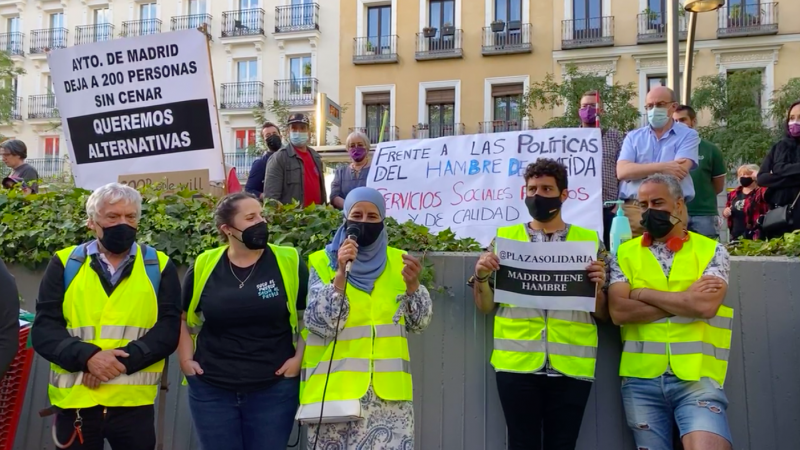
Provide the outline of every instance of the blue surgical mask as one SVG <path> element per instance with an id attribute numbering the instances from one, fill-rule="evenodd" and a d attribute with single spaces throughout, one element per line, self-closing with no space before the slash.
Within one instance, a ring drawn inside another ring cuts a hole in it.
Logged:
<path id="1" fill-rule="evenodd" d="M 303 132 L 291 131 L 290 134 L 290 141 L 292 145 L 297 146 L 305 146 L 309 139 L 308 132 Z"/>
<path id="2" fill-rule="evenodd" d="M 667 108 L 661 108 L 655 107 L 647 111 L 648 122 L 652 128 L 659 129 L 664 127 L 667 123 L 670 118 L 667 112 Z"/>

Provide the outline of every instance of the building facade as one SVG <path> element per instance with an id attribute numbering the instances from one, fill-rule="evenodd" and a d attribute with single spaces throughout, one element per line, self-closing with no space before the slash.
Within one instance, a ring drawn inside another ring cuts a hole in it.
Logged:
<path id="1" fill-rule="evenodd" d="M 257 143 L 258 127 L 252 111 L 277 101 L 293 112 L 313 112 L 317 92 L 324 92 L 337 101 L 339 78 L 338 38 L 339 21 L 338 2 L 331 1 L 316 3 L 309 0 L 0 0 L 0 51 L 6 51 L 27 74 L 10 81 L 16 90 L 17 100 L 11 123 L 0 126 L 2 135 L 25 140 L 29 150 L 29 158 L 48 158 L 56 160 L 68 153 L 63 139 L 46 54 L 50 50 L 69 46 L 191 28 L 202 28 L 208 34 L 210 58 L 213 70 L 223 149 L 227 153 L 245 153 L 248 147 Z"/>
<path id="2" fill-rule="evenodd" d="M 384 117 L 388 118 L 382 140 L 516 130 L 543 126 L 551 117 L 560 115 L 562 111 L 536 112 L 528 118 L 519 104 L 530 84 L 544 79 L 548 73 L 560 80 L 568 64 L 575 64 L 579 71 L 605 75 L 608 82 L 635 83 L 639 86 L 638 107 L 644 112 L 644 98 L 651 87 L 666 83 L 667 67 L 666 30 L 666 0 L 349 0 L 341 2 L 340 100 L 351 105 L 342 125 L 343 138 L 348 130 L 362 129 L 375 141 L 379 140 Z M 693 76 L 695 84 L 698 77 L 752 68 L 763 70 L 764 91 L 760 101 L 767 109 L 772 91 L 798 75 L 796 62 L 800 56 L 800 21 L 791 19 L 800 15 L 800 1 L 770 2 L 754 0 L 729 0 L 722 10 L 698 15 Z M 687 17 L 680 16 L 682 34 L 685 35 Z"/>

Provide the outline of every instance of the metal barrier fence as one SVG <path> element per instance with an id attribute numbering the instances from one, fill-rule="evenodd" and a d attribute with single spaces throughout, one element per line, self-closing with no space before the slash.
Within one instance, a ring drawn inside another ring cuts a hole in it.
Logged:
<path id="1" fill-rule="evenodd" d="M 800 368 L 800 309 L 795 304 L 800 295 L 800 258 L 733 258 L 729 287 L 725 303 L 735 310 L 734 329 L 726 391 L 729 401 L 728 414 L 736 450 L 768 450 L 791 447 L 790 443 L 800 442 L 800 384 L 796 381 Z M 505 424 L 496 389 L 494 372 L 488 363 L 492 347 L 492 319 L 476 311 L 466 280 L 473 272 L 477 254 L 434 254 L 429 257 L 434 266 L 438 285 L 446 287 L 446 293 L 434 293 L 434 316 L 429 328 L 421 335 L 409 337 L 415 401 L 416 448 L 426 450 L 501 450 L 505 448 Z M 635 448 L 624 418 L 617 373 L 621 348 L 618 328 L 610 324 L 601 324 L 597 376 L 585 413 L 578 445 L 579 450 L 631 450 Z M 53 449 L 50 437 L 51 420 L 41 420 L 35 413 L 47 405 L 48 365 L 38 356 L 29 383 L 14 450 Z M 177 361 L 173 355 L 170 373 L 171 388 L 168 394 L 165 448 L 172 450 L 199 450 L 187 402 L 187 388 L 180 385 Z M 11 266 L 25 307 L 32 312 L 42 272 Z"/>

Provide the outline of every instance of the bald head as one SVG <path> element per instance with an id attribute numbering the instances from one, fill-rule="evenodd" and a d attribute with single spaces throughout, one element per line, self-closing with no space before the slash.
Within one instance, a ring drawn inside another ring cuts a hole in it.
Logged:
<path id="1" fill-rule="evenodd" d="M 671 102 L 676 103 L 677 99 L 673 90 L 665 86 L 658 86 L 651 89 L 648 93 L 646 97 L 646 103 Z"/>

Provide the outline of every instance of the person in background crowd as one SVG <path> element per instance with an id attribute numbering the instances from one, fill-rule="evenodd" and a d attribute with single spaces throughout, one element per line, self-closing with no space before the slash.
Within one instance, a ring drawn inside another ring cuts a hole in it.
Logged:
<path id="1" fill-rule="evenodd" d="M 19 346 L 19 318 L 20 302 L 18 290 L 14 277 L 9 271 L 4 262 L 0 259 L 0 379 L 5 375 L 16 356 Z"/>
<path id="2" fill-rule="evenodd" d="M 679 179 L 687 202 L 692 200 L 695 195 L 692 178 L 688 176 L 689 172 L 697 167 L 700 138 L 696 131 L 680 123 L 675 123 L 673 116 L 677 108 L 677 100 L 673 91 L 666 87 L 660 86 L 654 88 L 647 94 L 645 107 L 647 111 L 648 125 L 630 132 L 625 138 L 617 165 L 617 174 L 620 181 L 619 198 L 625 201 L 623 208 L 629 220 L 633 236 L 640 236 L 644 230 L 641 224 L 642 212 L 637 199 L 638 186 L 645 177 L 657 173 L 664 173 Z M 684 223 L 689 220 L 684 218 Z"/>
<path id="3" fill-rule="evenodd" d="M 97 238 L 90 242 L 58 251 L 48 265 L 40 285 L 35 318 L 31 331 L 33 348 L 38 354 L 51 363 L 48 394 L 56 416 L 56 438 L 63 446 L 71 441 L 70 450 L 103 450 L 105 438 L 114 450 L 152 450 L 156 445 L 154 405 L 166 360 L 177 349 L 180 330 L 180 304 L 181 288 L 176 267 L 164 253 L 136 242 L 137 228 L 141 217 L 142 199 L 138 191 L 126 185 L 111 183 L 94 190 L 86 204 L 87 224 Z"/>
<path id="4" fill-rule="evenodd" d="M 0 155 L 3 161 L 8 167 L 12 169 L 12 173 L 7 177 L 17 182 L 24 181 L 23 190 L 27 193 L 38 193 L 38 186 L 36 182 L 39 178 L 39 175 L 35 168 L 26 163 L 27 153 L 27 148 L 24 142 L 20 140 L 12 139 L 0 143 Z"/>
<path id="5" fill-rule="evenodd" d="M 305 312 L 306 346 L 303 362 L 304 386 L 301 392 L 301 407 L 319 411 L 326 390 L 323 413 L 336 415 L 338 405 L 360 401 L 361 420 L 308 426 L 308 448 L 345 450 L 370 449 L 409 449 L 414 447 L 414 420 L 407 334 L 424 332 L 432 318 L 432 301 L 428 291 L 418 280 L 422 269 L 419 260 L 403 251 L 389 246 L 385 223 L 385 203 L 380 191 L 360 186 L 348 193 L 344 205 L 344 222 L 329 245 L 309 257 L 310 271 L 308 307 Z M 348 236 L 352 227 L 359 229 L 355 240 Z M 334 336 L 340 342 L 331 356 Z M 346 269 L 351 261 L 352 265 L 348 277 Z"/>
<path id="6" fill-rule="evenodd" d="M 226 172 L 227 170 L 226 181 L 226 191 L 228 194 L 241 192 L 242 188 L 237 175 L 235 166 L 231 165 L 225 164 Z"/>
<path id="7" fill-rule="evenodd" d="M 769 206 L 764 197 L 766 189 L 758 186 L 756 180 L 760 166 L 752 164 L 742 166 L 737 170 L 740 186 L 728 193 L 726 205 L 722 215 L 727 219 L 731 240 L 743 238 L 756 240 L 760 238 L 761 232 L 758 225 L 758 219 L 769 211 Z"/>
<path id="8" fill-rule="evenodd" d="M 252 163 L 251 167 L 245 187 L 245 191 L 254 195 L 258 198 L 262 198 L 263 195 L 267 164 L 270 157 L 281 148 L 283 144 L 279 128 L 274 123 L 267 121 L 262 126 L 261 131 L 261 135 L 267 147 L 267 151 Z"/>
<path id="9" fill-rule="evenodd" d="M 712 239 L 718 239 L 717 222 L 719 215 L 717 203 L 717 195 L 724 191 L 725 183 L 725 176 L 727 172 L 723 155 L 717 146 L 701 138 L 698 148 L 698 168 L 690 172 L 695 192 L 695 198 L 687 203 L 689 217 L 688 230 L 703 235 Z M 679 105 L 673 116 L 674 120 L 694 129 L 697 124 L 696 113 L 694 109 L 686 105 Z"/>
<path id="10" fill-rule="evenodd" d="M 603 202 L 618 200 L 619 188 L 616 167 L 624 138 L 622 133 L 614 129 L 603 129 L 601 133 L 603 150 L 602 161 L 602 182 Z M 602 115 L 601 106 L 598 102 L 598 91 L 587 91 L 581 99 L 579 113 L 581 127 L 596 128 L 598 114 Z M 608 248 L 611 224 L 615 215 L 615 207 L 603 205 L 603 222 L 604 226 L 603 239 L 604 244 Z"/>
<path id="11" fill-rule="evenodd" d="M 796 205 L 793 209 L 793 225 L 783 232 L 789 232 L 800 228 L 800 209 L 798 199 L 800 195 L 800 101 L 796 101 L 788 110 L 786 124 L 786 135 L 771 148 L 761 165 L 757 180 L 759 186 L 767 188 L 765 194 L 765 199 L 772 209 L 783 206 Z"/>
<path id="12" fill-rule="evenodd" d="M 341 210 L 344 205 L 344 200 L 349 192 L 358 187 L 362 187 L 366 186 L 369 172 L 369 157 L 370 143 L 368 137 L 364 132 L 356 131 L 349 134 L 346 140 L 345 144 L 351 159 L 351 164 L 341 166 L 336 170 L 334 179 L 331 186 L 330 203 L 336 208 Z"/>
<path id="13" fill-rule="evenodd" d="M 730 265 L 728 252 L 719 242 L 686 230 L 684 223 L 685 196 L 677 179 L 664 173 L 648 176 L 640 185 L 637 198 L 643 211 L 644 235 L 621 244 L 615 259 L 611 259 L 611 277 L 609 291 L 609 310 L 614 323 L 621 326 L 623 345 L 620 367 L 622 397 L 628 425 L 632 429 L 636 447 L 651 450 L 673 450 L 673 427 L 676 423 L 684 450 L 731 450 L 731 435 L 726 412 L 729 403 L 723 389 L 730 351 L 733 310 L 722 304 L 727 290 Z"/>
<path id="14" fill-rule="evenodd" d="M 325 204 L 327 197 L 324 176 L 324 167 L 320 156 L 315 150 L 307 146 L 310 137 L 308 117 L 300 112 L 289 116 L 288 123 L 290 130 L 289 144 L 275 153 L 269 160 L 267 164 L 264 185 L 264 197 L 276 200 L 283 204 L 287 204 L 297 201 L 303 206 L 308 206 L 314 204 Z"/>
<path id="15" fill-rule="evenodd" d="M 528 166 L 525 173 L 527 191 L 526 204 L 533 220 L 528 223 L 499 228 L 497 237 L 529 242 L 589 241 L 594 243 L 598 253 L 597 260 L 586 268 L 590 280 L 598 285 L 596 297 L 596 312 L 544 310 L 495 303 L 493 290 L 489 282 L 492 273 L 499 269 L 499 260 L 492 244 L 477 262 L 474 275 L 470 280 L 476 305 L 482 313 L 489 314 L 497 308 L 494 321 L 494 349 L 490 362 L 496 371 L 497 386 L 507 425 L 509 450 L 574 450 L 595 374 L 598 339 L 595 317 L 605 321 L 608 317 L 604 287 L 606 278 L 605 250 L 595 231 L 564 222 L 561 215 L 562 204 L 568 197 L 567 168 L 556 160 L 541 158 Z"/>
<path id="16" fill-rule="evenodd" d="M 185 275 L 183 283 L 183 302 L 184 318 L 179 349 L 180 364 L 189 386 L 189 405 L 200 442 L 205 449 L 254 450 L 286 450 L 299 400 L 299 375 L 303 352 L 302 338 L 295 349 L 294 335 L 298 330 L 298 311 L 304 310 L 308 279 L 308 269 L 295 248 L 269 244 L 267 224 L 262 215 L 262 204 L 248 192 L 229 195 L 220 200 L 215 211 L 215 223 L 226 244 L 202 253 Z M 193 345 L 196 336 L 196 351 Z"/>

